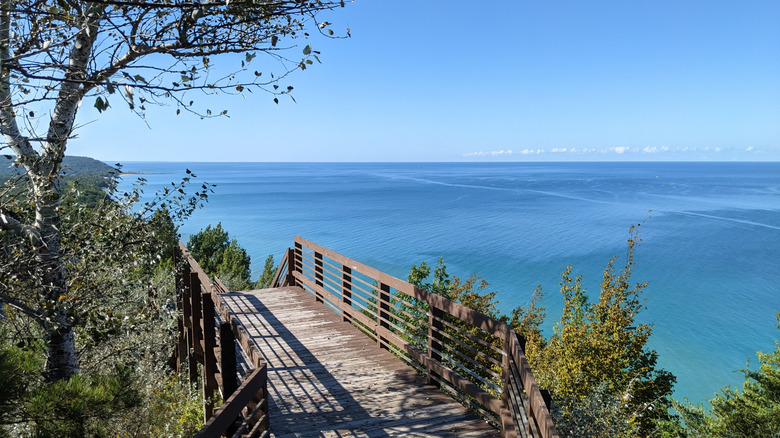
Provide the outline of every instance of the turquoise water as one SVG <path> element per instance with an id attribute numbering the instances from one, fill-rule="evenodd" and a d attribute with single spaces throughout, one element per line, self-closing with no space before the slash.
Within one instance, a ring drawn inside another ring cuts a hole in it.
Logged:
<path id="1" fill-rule="evenodd" d="M 660 366 L 677 375 L 676 396 L 698 401 L 711 396 L 724 384 L 739 385 L 743 377 L 737 372 L 757 350 L 771 351 L 778 334 L 774 312 L 780 309 L 780 163 L 283 163 L 132 163 L 124 163 L 124 170 L 140 172 L 149 181 L 146 193 L 181 178 L 189 167 L 201 180 L 218 185 L 208 204 L 181 227 L 182 239 L 210 224 L 221 223 L 251 253 L 254 276 L 259 275 L 265 256 L 273 253 L 278 259 L 296 234 L 404 279 L 412 265 L 444 257 L 451 274 L 465 276 L 476 273 L 490 282 L 504 312 L 526 303 L 538 283 L 547 291 L 548 330 L 559 316 L 561 302 L 556 284 L 564 267 L 571 264 L 593 295 L 598 293 L 601 274 L 611 256 L 624 254 L 630 225 L 646 221 L 641 230 L 643 242 L 636 255 L 635 281 L 650 281 L 645 293 L 647 309 L 638 319 L 655 324 L 650 346 L 660 353 Z M 136 179 L 127 175 L 125 185 Z"/>

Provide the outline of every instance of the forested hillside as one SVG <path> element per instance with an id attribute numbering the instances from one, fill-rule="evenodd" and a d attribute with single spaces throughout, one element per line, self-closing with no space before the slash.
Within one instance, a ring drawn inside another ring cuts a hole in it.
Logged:
<path id="1" fill-rule="evenodd" d="M 94 176 L 108 176 L 118 174 L 119 170 L 100 161 L 89 157 L 73 156 L 64 156 L 62 166 L 64 176 L 83 176 L 87 175 Z M 15 161 L 14 157 L 10 155 L 2 155 L 0 158 L 0 176 L 8 176 L 21 171 L 21 168 L 14 165 Z"/>

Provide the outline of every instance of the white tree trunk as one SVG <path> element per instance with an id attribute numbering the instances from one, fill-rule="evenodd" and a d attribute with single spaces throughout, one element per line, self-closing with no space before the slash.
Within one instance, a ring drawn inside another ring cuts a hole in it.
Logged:
<path id="1" fill-rule="evenodd" d="M 17 117 L 24 117 L 14 105 L 11 84 L 7 72 L 0 77 L 0 128 L 7 143 L 25 170 L 30 181 L 35 208 L 35 218 L 32 224 L 15 223 L 10 217 L 0 213 L 0 225 L 23 233 L 34 239 L 36 251 L 35 260 L 42 272 L 39 285 L 39 297 L 54 304 L 44 324 L 48 346 L 48 357 L 45 375 L 49 381 L 67 379 L 79 371 L 79 365 L 75 342 L 72 319 L 61 303 L 60 297 L 67 295 L 67 275 L 65 255 L 61 242 L 61 219 L 59 211 L 61 191 L 59 184 L 61 165 L 68 140 L 71 134 L 80 101 L 94 85 L 86 83 L 88 64 L 98 31 L 102 11 L 99 5 L 91 4 L 85 11 L 83 24 L 73 41 L 69 57 L 69 63 L 59 88 L 56 102 L 53 109 L 45 142 L 38 153 L 27 138 L 22 134 Z M 0 40 L 9 41 L 10 16 L 5 12 L 0 19 Z M 0 63 L 9 58 L 8 46 L 0 48 Z"/>

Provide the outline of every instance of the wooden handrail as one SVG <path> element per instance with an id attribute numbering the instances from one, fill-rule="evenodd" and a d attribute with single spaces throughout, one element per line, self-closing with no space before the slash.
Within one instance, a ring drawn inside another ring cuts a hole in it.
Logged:
<path id="1" fill-rule="evenodd" d="M 215 415 L 210 418 L 199 432 L 193 437 L 198 438 L 218 438 L 223 435 L 228 428 L 233 424 L 236 418 L 240 415 L 243 408 L 252 401 L 252 397 L 259 392 L 262 392 L 267 382 L 267 369 L 264 363 L 261 368 L 256 368 L 246 377 L 241 385 L 228 399 Z"/>
<path id="2" fill-rule="evenodd" d="M 181 303 L 179 307 L 183 311 L 182 338 L 188 344 L 178 349 L 180 356 L 187 354 L 192 384 L 197 377 L 193 370 L 197 368 L 196 361 L 202 363 L 204 372 L 203 378 L 204 404 L 207 422 L 196 436 L 200 438 L 214 438 L 224 435 L 232 436 L 237 428 L 236 421 L 243 412 L 250 412 L 244 418 L 242 426 L 250 431 L 241 437 L 259 437 L 269 430 L 267 378 L 267 367 L 259 350 L 237 318 L 231 314 L 219 294 L 228 292 L 227 287 L 217 278 L 212 282 L 183 244 L 179 243 L 182 259 L 187 264 L 177 262 L 177 266 L 185 269 L 177 274 L 177 285 L 182 278 Z M 237 388 L 234 381 L 236 374 L 235 354 L 224 354 L 234 351 L 234 343 L 238 344 L 249 359 L 252 370 Z M 227 401 L 212 415 L 211 397 L 219 389 Z M 223 321 L 216 331 L 216 315 Z M 216 353 L 217 339 L 221 348 L 219 359 Z M 191 347 L 195 355 L 188 355 Z M 182 363 L 183 356 L 177 362 Z"/>
<path id="3" fill-rule="evenodd" d="M 311 295 L 376 341 L 380 345 L 428 376 L 429 382 L 438 384 L 455 395 L 461 401 L 501 427 L 502 436 L 539 436 L 543 438 L 554 438 L 559 436 L 514 330 L 507 325 L 469 308 L 368 266 L 295 235 L 294 248 L 287 251 L 273 282 L 274 286 L 299 285 Z"/>
<path id="4" fill-rule="evenodd" d="M 284 254 L 280 262 L 274 277 L 271 283 L 271 287 L 280 287 L 285 285 L 288 278 L 289 268 L 289 261 L 291 260 L 291 256 L 292 250 L 288 249 Z"/>

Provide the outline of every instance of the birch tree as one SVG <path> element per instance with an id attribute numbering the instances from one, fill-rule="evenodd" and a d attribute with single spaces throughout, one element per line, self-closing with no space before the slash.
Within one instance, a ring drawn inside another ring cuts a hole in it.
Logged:
<path id="1" fill-rule="evenodd" d="M 226 114 L 197 104 L 196 97 L 220 92 L 238 94 L 253 90 L 267 92 L 275 100 L 293 90 L 280 84 L 290 72 L 310 66 L 319 54 L 308 45 L 293 51 L 296 38 L 306 41 L 314 31 L 331 37 L 330 22 L 318 20 L 322 12 L 344 6 L 343 0 L 11 0 L 0 0 L 0 128 L 3 140 L 0 151 L 13 153 L 26 181 L 31 191 L 28 216 L 12 212 L 0 201 L 0 234 L 13 233 L 28 240 L 36 264 L 35 281 L 30 286 L 38 296 L 37 305 L 47 307 L 45 314 L 8 294 L 0 295 L 1 301 L 36 319 L 44 330 L 48 349 L 46 373 L 49 380 L 67 379 L 79 371 L 79 360 L 74 340 L 73 322 L 60 298 L 67 296 L 69 274 L 62 245 L 60 206 L 62 191 L 60 184 L 61 162 L 74 132 L 79 106 L 89 104 L 101 112 L 120 102 L 142 117 L 149 105 L 172 103 L 176 112 L 189 112 L 205 118 Z M 274 62 L 276 72 L 254 70 L 252 60 L 260 54 Z"/>

